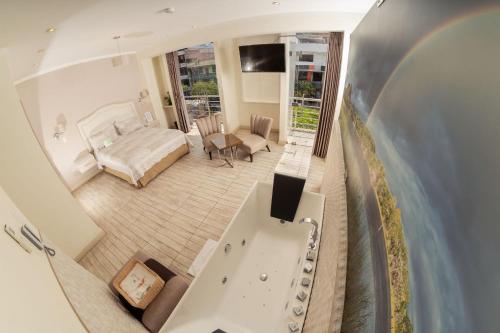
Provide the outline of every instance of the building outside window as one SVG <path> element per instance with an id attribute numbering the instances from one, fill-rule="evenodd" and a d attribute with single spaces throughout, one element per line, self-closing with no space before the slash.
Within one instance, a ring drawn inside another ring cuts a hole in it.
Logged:
<path id="1" fill-rule="evenodd" d="M 313 75 L 312 80 L 314 83 L 318 83 L 319 82 L 321 86 L 321 84 L 323 77 L 323 72 L 313 72 Z"/>
<path id="2" fill-rule="evenodd" d="M 298 71 L 298 81 L 307 81 L 308 71 L 306 70 L 302 70 L 304 71 Z"/>
<path id="3" fill-rule="evenodd" d="M 294 97 L 300 97 L 320 99 L 322 86 L 323 76 L 326 67 L 328 44 L 328 35 L 317 33 L 297 33 L 295 42 L 292 45 L 292 59 L 291 63 L 295 73 L 293 74 Z"/>
<path id="4" fill-rule="evenodd" d="M 196 95 L 218 95 L 217 79 L 216 72 L 215 59 L 213 45 L 212 43 L 209 43 L 183 49 L 178 51 L 181 78 L 183 85 L 184 94 L 187 96 Z"/>
<path id="5" fill-rule="evenodd" d="M 183 49 L 178 51 L 178 55 L 180 70 L 180 76 L 187 108 L 191 123 L 197 118 L 209 115 L 216 112 L 220 112 L 220 102 L 217 83 L 217 75 L 213 43 L 209 43 Z"/>
<path id="6" fill-rule="evenodd" d="M 299 54 L 299 61 L 304 62 L 313 62 L 314 60 L 314 55 L 312 54 Z"/>
<path id="7" fill-rule="evenodd" d="M 289 128 L 289 137 L 292 137 L 291 142 L 295 141 L 299 137 L 302 142 L 307 142 L 307 145 L 312 145 L 319 119 L 319 114 L 324 74 L 326 67 L 328 47 L 328 34 L 316 33 L 298 33 L 290 41 L 290 49 L 291 53 L 290 62 L 290 93 L 288 126 Z"/>

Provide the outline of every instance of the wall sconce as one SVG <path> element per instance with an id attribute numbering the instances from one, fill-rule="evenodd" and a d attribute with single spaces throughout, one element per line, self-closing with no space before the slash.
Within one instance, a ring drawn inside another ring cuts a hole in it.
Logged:
<path id="1" fill-rule="evenodd" d="M 140 103 L 145 99 L 149 97 L 149 91 L 146 89 L 139 91 L 139 95 L 138 102 Z"/>
<path id="2" fill-rule="evenodd" d="M 54 132 L 53 136 L 55 140 L 59 141 L 66 142 L 66 139 L 64 135 L 66 128 L 67 121 L 64 115 L 60 114 L 56 119 L 56 124 L 54 128 Z"/>

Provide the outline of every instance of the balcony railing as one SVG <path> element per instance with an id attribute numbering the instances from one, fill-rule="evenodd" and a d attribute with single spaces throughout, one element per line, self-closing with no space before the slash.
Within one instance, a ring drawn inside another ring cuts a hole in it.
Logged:
<path id="1" fill-rule="evenodd" d="M 321 101 L 321 99 L 298 97 L 290 97 L 289 116 L 288 122 L 290 130 L 297 131 L 310 132 L 312 133 L 316 132 L 318 126 Z"/>
<path id="2" fill-rule="evenodd" d="M 221 111 L 220 103 L 220 99 L 219 95 L 192 95 L 190 96 L 185 96 L 185 100 L 188 113 L 191 124 L 196 119 L 216 113 Z"/>

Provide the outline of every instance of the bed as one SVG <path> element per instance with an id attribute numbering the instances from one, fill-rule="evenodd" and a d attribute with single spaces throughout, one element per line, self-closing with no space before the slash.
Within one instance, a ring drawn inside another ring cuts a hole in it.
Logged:
<path id="1" fill-rule="evenodd" d="M 184 133 L 178 130 L 161 128 L 149 128 L 143 126 L 136 110 L 134 102 L 124 102 L 105 106 L 97 110 L 89 116 L 76 123 L 80 133 L 89 151 L 95 156 L 99 168 L 124 180 L 137 187 L 144 187 L 159 174 L 189 152 L 190 141 Z"/>

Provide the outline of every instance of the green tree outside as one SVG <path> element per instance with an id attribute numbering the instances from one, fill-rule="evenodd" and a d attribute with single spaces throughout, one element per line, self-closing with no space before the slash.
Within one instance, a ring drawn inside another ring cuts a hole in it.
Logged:
<path id="1" fill-rule="evenodd" d="M 313 83 L 309 81 L 297 81 L 295 85 L 295 96 L 300 97 L 315 98 L 316 96 L 316 91 L 317 89 Z"/>
<path id="2" fill-rule="evenodd" d="M 218 87 L 216 82 L 212 81 L 204 82 L 206 81 L 198 81 L 193 84 L 191 92 L 191 95 L 218 95 Z"/>

